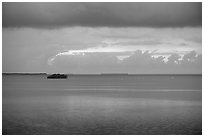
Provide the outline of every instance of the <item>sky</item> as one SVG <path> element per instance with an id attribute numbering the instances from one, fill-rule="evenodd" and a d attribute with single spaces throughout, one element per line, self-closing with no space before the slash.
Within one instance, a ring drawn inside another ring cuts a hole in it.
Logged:
<path id="1" fill-rule="evenodd" d="M 75 3 L 27 3 L 3 2 L 2 7 L 2 72 L 30 72 L 63 73 L 86 74 L 111 73 L 151 74 L 202 74 L 202 3 L 189 3 L 185 2 L 179 3 L 166 3 L 151 2 L 143 3 L 136 2 L 134 3 L 127 2 L 119 3 L 104 3 L 100 2 L 92 3 L 83 3 L 79 2 Z"/>

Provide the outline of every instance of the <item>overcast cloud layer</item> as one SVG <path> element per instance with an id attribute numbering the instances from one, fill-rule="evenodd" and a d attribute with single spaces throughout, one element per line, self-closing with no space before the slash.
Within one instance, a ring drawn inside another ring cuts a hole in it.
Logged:
<path id="1" fill-rule="evenodd" d="M 180 73 L 189 74 L 198 74 L 202 73 L 202 28 L 196 28 L 136 28 L 106 28 L 68 27 L 70 28 L 54 29 L 44 29 L 22 28 L 7 28 L 3 29 L 3 45 L 2 52 L 3 72 L 27 72 L 70 73 L 96 73 L 111 72 L 109 73 L 117 72 L 141 74 L 149 73 L 154 74 L 162 73 L 169 74 L 182 74 Z"/>
<path id="2" fill-rule="evenodd" d="M 5 2 L 2 4 L 3 10 L 2 16 L 3 21 L 2 44 L 2 66 L 3 72 L 36 72 L 59 73 L 112 73 L 116 72 L 141 74 L 145 74 L 149 73 L 154 74 L 202 74 L 202 3 L 189 3 L 185 2 L 181 3 L 127 3 L 68 3 L 9 3 Z"/>
<path id="3" fill-rule="evenodd" d="M 148 3 L 85 3 L 9 3 L 3 2 L 3 27 L 30 27 L 45 28 L 54 27 L 77 26 L 83 26 L 98 27 L 96 26 L 121 27 L 139 26 L 148 27 L 174 27 L 197 26 L 201 26 L 202 22 L 202 3 Z"/>

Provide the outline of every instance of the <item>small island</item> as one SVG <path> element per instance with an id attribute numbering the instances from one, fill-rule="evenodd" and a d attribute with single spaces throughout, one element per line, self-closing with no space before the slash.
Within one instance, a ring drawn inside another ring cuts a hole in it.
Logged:
<path id="1" fill-rule="evenodd" d="M 47 79 L 67 79 L 67 75 L 63 74 L 51 74 L 53 75 L 49 75 L 48 74 Z"/>

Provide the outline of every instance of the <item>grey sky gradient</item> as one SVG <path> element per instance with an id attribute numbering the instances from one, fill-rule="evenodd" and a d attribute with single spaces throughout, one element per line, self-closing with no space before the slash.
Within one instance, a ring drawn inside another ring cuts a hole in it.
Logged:
<path id="1" fill-rule="evenodd" d="M 126 2 L 122 3 L 66 3 L 15 3 L 4 2 L 2 5 L 3 9 L 2 18 L 3 27 L 2 36 L 2 72 L 29 72 L 66 73 L 123 73 L 146 74 L 202 74 L 202 68 L 202 3 L 197 2 L 193 3 L 182 2 L 178 3 L 153 3 L 149 2 L 145 3 L 130 3 Z"/>
<path id="2" fill-rule="evenodd" d="M 117 28 L 67 27 L 69 28 L 53 29 L 19 28 L 3 28 L 2 64 L 2 72 L 36 72 L 59 73 L 101 73 L 108 72 L 112 73 L 117 72 L 140 74 L 148 74 L 146 73 L 155 74 L 202 74 L 202 29 L 199 27 L 171 28 L 143 28 L 139 27 L 127 28 Z"/>
<path id="3" fill-rule="evenodd" d="M 79 26 L 100 27 L 104 26 L 111 27 L 180 27 L 197 26 L 201 26 L 202 22 L 202 3 L 177 3 L 179 2 L 173 3 L 114 3 L 51 3 L 11 3 L 3 2 L 2 9 L 3 27 L 22 27 L 45 28 Z"/>

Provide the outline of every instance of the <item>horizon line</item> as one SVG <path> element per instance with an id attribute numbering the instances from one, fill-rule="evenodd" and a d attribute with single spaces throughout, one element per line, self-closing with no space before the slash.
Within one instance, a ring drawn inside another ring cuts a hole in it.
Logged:
<path id="1" fill-rule="evenodd" d="M 3 75 L 7 74 L 12 75 L 16 74 L 21 75 L 32 75 L 32 74 L 34 75 L 39 74 L 37 75 L 41 74 L 42 76 L 42 74 L 46 75 L 51 74 L 60 74 L 75 75 L 202 75 L 202 73 L 139 73 L 141 74 L 137 73 L 54 73 L 38 72 L 2 72 L 2 76 Z"/>

